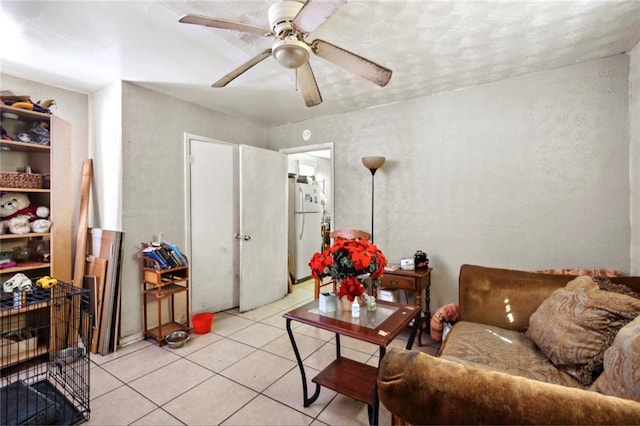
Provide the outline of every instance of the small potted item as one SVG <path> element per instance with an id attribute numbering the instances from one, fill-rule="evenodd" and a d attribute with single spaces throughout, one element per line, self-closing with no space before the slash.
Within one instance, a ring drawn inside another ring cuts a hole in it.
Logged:
<path id="1" fill-rule="evenodd" d="M 416 269 L 427 269 L 429 266 L 429 260 L 427 256 L 427 253 L 420 250 L 419 250 L 415 252 L 414 257 L 414 265 Z"/>

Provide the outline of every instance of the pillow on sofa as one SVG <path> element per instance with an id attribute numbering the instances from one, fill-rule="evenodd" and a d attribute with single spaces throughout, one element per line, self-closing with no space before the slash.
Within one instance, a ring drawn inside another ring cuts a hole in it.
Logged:
<path id="1" fill-rule="evenodd" d="M 568 275 L 585 275 L 596 276 L 615 277 L 619 277 L 619 271 L 615 269 L 592 268 L 590 269 L 569 269 L 563 268 L 565 269 L 545 269 L 535 271 L 541 273 L 553 274 Z"/>
<path id="2" fill-rule="evenodd" d="M 593 384 L 591 389 L 604 394 L 634 400 L 640 402 L 640 316 L 633 321 L 622 328 L 618 333 L 611 347 L 605 351 L 604 356 L 603 372 Z"/>
<path id="3" fill-rule="evenodd" d="M 593 278 L 597 283 L 600 289 L 603 290 L 610 291 L 622 294 L 626 294 L 630 296 L 635 298 L 640 299 L 640 295 L 634 291 L 629 287 L 623 284 L 619 284 L 611 282 L 610 278 L 598 276 L 594 276 Z"/>
<path id="4" fill-rule="evenodd" d="M 601 290 L 595 280 L 588 276 L 581 276 L 571 281 L 563 288 L 555 290 L 537 309 L 531 316 L 526 336 L 534 342 L 556 367 L 561 368 L 587 386 L 592 384 L 602 371 L 604 351 L 611 345 L 620 329 L 640 314 L 640 299 L 623 294 Z"/>

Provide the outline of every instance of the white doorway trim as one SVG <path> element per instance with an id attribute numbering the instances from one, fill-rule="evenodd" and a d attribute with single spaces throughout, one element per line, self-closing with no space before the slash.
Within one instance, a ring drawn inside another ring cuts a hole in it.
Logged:
<path id="1" fill-rule="evenodd" d="M 335 176 L 334 167 L 335 163 L 334 142 L 326 142 L 328 143 L 315 144 L 289 148 L 282 148 L 278 151 L 287 154 L 297 154 L 321 150 L 330 150 L 330 186 L 331 184 L 330 193 L 330 201 L 329 199 L 330 207 L 329 211 L 331 218 L 332 229 L 334 227 L 335 219 Z"/>

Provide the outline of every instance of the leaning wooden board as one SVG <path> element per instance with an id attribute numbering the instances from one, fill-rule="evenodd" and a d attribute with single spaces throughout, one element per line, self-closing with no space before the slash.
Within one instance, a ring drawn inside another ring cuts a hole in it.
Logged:
<path id="1" fill-rule="evenodd" d="M 107 259 L 96 257 L 91 255 L 87 257 L 86 275 L 95 276 L 96 278 L 96 295 L 95 320 L 93 323 L 97 325 L 92 329 L 91 338 L 91 345 L 90 349 L 92 353 L 97 353 L 98 348 L 100 325 L 100 321 L 102 313 L 102 305 L 104 294 L 105 283 L 108 260 Z"/>
<path id="2" fill-rule="evenodd" d="M 87 250 L 89 258 L 94 257 L 104 259 L 106 263 L 98 321 L 98 333 L 96 353 L 104 355 L 114 351 L 117 345 L 118 337 L 118 313 L 120 294 L 120 272 L 122 260 L 122 247 L 123 233 L 118 231 L 112 231 L 94 228 L 88 228 Z"/>
<path id="3" fill-rule="evenodd" d="M 73 285 L 82 289 L 83 284 L 86 253 L 87 233 L 89 200 L 92 176 L 93 174 L 92 159 L 86 159 L 83 165 L 80 199 L 80 205 L 78 217 L 78 225 L 75 252 L 75 258 L 73 280 Z"/>
<path id="4" fill-rule="evenodd" d="M 88 208 L 90 191 L 92 176 L 92 159 L 86 159 L 83 165 L 80 198 L 80 205 L 78 218 L 77 241 L 76 239 L 74 270 L 72 280 L 73 287 L 83 288 L 86 250 L 86 240 L 88 216 Z M 77 344 L 77 334 L 73 331 L 79 329 L 80 325 L 75 322 L 80 319 L 75 317 L 66 318 L 67 326 L 66 339 L 71 339 L 66 341 L 67 346 L 73 346 Z M 75 312 L 80 309 L 80 301 L 74 301 L 74 306 L 70 308 L 69 312 Z"/>

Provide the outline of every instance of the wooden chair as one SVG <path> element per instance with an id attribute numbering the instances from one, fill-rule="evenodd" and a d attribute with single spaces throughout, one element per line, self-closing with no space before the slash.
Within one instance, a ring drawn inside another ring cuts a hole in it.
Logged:
<path id="1" fill-rule="evenodd" d="M 349 239 L 355 239 L 359 238 L 365 240 L 370 240 L 372 234 L 359 230 L 347 229 L 345 230 L 337 230 L 330 232 L 329 236 L 333 240 L 340 238 Z M 314 279 L 314 299 L 319 299 L 320 289 L 321 285 L 333 284 L 333 291 L 336 292 L 336 285 L 335 280 L 329 283 L 321 284 L 321 281 L 318 279 Z"/>
<path id="2" fill-rule="evenodd" d="M 355 239 L 359 238 L 365 240 L 370 240 L 371 234 L 364 231 L 347 229 L 348 230 L 336 230 L 329 233 L 330 238 L 334 240 L 338 238 Z"/>

